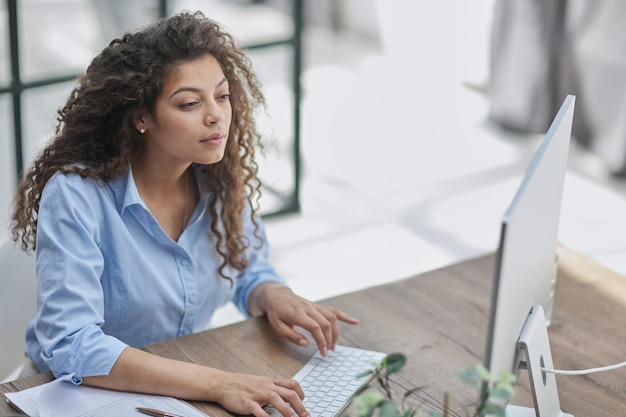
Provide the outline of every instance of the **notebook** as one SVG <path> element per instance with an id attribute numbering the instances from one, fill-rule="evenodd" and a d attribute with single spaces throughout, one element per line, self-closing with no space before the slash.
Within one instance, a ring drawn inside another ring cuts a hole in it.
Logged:
<path id="1" fill-rule="evenodd" d="M 68 375 L 42 385 L 16 392 L 4 394 L 7 402 L 15 409 L 32 417 L 137 417 L 141 415 L 134 409 L 138 407 L 152 408 L 187 417 L 209 417 L 186 402 L 172 397 L 116 391 L 74 384 L 69 381 L 73 375 Z"/>

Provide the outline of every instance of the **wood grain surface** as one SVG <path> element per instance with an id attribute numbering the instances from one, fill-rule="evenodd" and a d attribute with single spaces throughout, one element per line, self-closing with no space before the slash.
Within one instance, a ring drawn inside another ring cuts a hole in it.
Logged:
<path id="1" fill-rule="evenodd" d="M 404 353 L 408 358 L 407 365 L 394 381 L 396 392 L 415 387 L 421 387 L 410 400 L 419 407 L 418 416 L 425 416 L 429 410 L 440 409 L 446 389 L 454 394 L 456 415 L 462 415 L 462 405 L 475 401 L 476 393 L 461 381 L 456 373 L 482 362 L 485 346 L 494 262 L 493 255 L 488 255 L 398 281 L 326 300 L 325 304 L 339 308 L 360 319 L 358 326 L 342 325 L 340 343 L 379 351 Z M 626 360 L 626 292 L 626 278 L 600 265 L 584 255 L 559 247 L 559 266 L 553 320 L 549 333 L 555 367 L 559 369 L 581 369 L 607 365 Z M 313 346 L 304 350 L 278 338 L 264 318 L 255 318 L 239 323 L 159 343 L 144 349 L 155 354 L 224 369 L 228 371 L 290 378 L 314 352 Z M 563 410 L 576 416 L 613 417 L 626 415 L 626 369 L 583 376 L 556 376 Z M 16 391 L 51 380 L 48 373 L 0 385 L 0 392 Z M 528 406 L 532 404 L 526 375 L 522 373 L 513 403 Z M 232 416 L 217 404 L 193 402 L 197 407 L 213 416 Z M 16 411 L 3 402 L 0 406 L 0 416 L 14 415 Z"/>

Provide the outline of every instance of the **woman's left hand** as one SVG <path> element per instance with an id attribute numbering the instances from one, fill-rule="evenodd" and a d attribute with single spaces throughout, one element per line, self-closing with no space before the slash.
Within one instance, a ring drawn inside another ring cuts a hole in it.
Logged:
<path id="1" fill-rule="evenodd" d="M 309 345 L 308 338 L 294 328 L 299 327 L 310 332 L 322 356 L 326 355 L 328 350 L 334 350 L 339 336 L 339 321 L 357 325 L 358 320 L 337 309 L 308 301 L 294 294 L 290 288 L 275 283 L 265 283 L 256 288 L 253 293 L 256 299 L 257 313 L 265 313 L 270 323 L 279 335 L 298 345 L 305 347 Z"/>

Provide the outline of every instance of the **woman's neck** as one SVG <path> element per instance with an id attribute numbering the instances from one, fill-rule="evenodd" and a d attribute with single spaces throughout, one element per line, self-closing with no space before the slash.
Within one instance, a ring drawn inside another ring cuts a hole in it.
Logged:
<path id="1" fill-rule="evenodd" d="M 187 185 L 187 171 L 190 165 L 169 166 L 165 165 L 145 163 L 138 159 L 132 163 L 132 171 L 135 182 L 142 196 L 150 196 L 158 198 L 170 196 L 174 193 L 184 190 Z"/>
<path id="2" fill-rule="evenodd" d="M 198 201 L 198 191 L 195 182 L 193 172 L 188 166 L 175 169 L 168 169 L 164 167 L 156 170 L 155 165 L 146 165 L 135 162 L 132 166 L 134 180 L 141 198 L 166 234 L 176 242 L 184 230 Z"/>

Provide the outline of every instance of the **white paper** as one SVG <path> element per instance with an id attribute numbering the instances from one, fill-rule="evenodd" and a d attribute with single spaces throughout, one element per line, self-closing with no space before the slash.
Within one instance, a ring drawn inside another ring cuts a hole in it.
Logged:
<path id="1" fill-rule="evenodd" d="M 70 382 L 72 375 L 68 375 L 45 384 L 13 393 L 5 393 L 7 401 L 31 417 L 138 417 L 142 415 L 134 408 L 139 407 L 152 408 L 187 417 L 208 417 L 204 413 L 182 401 L 171 397 L 124 392 L 102 389 L 80 385 L 76 385 Z"/>

